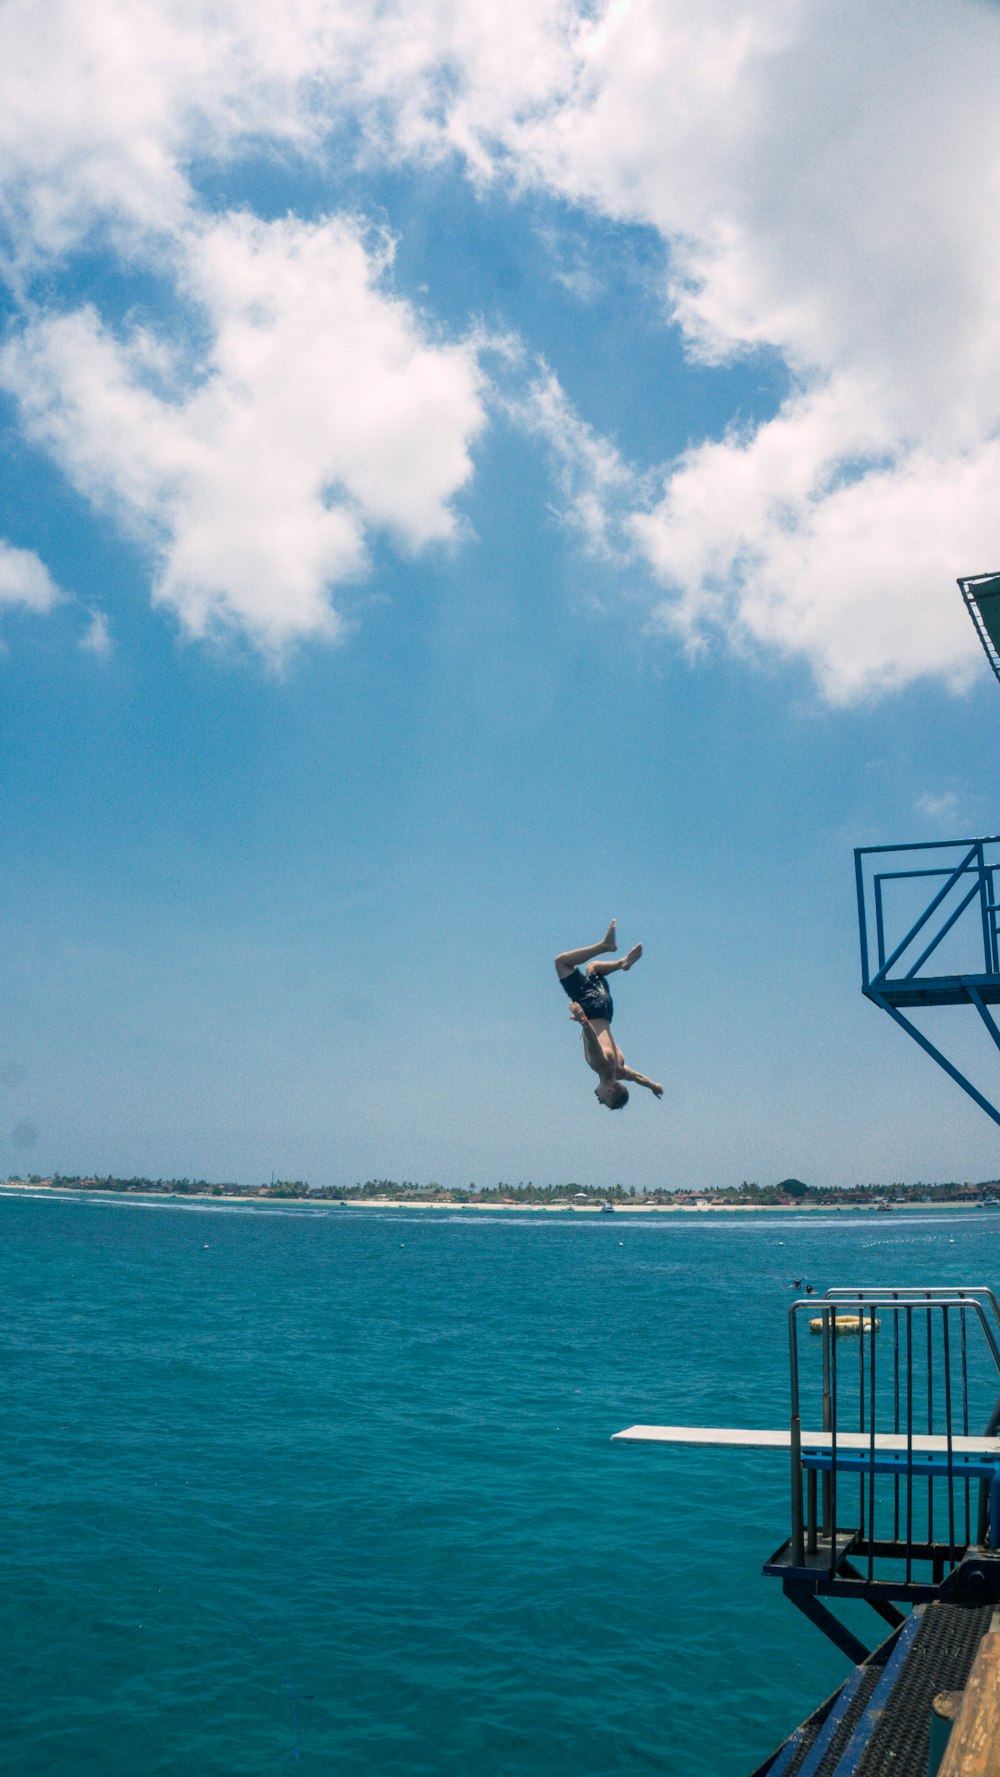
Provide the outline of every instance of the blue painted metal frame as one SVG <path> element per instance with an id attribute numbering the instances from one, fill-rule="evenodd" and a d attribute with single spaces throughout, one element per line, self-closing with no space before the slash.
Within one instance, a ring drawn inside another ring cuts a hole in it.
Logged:
<path id="1" fill-rule="evenodd" d="M 990 1118 L 1000 1126 L 1000 1111 L 903 1012 L 902 1007 L 967 1004 L 974 1007 L 996 1049 L 1000 1052 L 1000 1028 L 987 1007 L 1000 1003 L 1000 908 L 996 880 L 1000 870 L 1000 836 L 986 838 L 855 848 L 855 868 L 864 995 L 883 1010 L 956 1082 Z M 931 898 L 903 936 L 888 950 L 886 884 L 921 881 L 937 884 Z M 967 971 L 930 974 L 926 967 L 946 937 L 955 931 L 968 943 L 971 927 L 975 933 Z M 922 854 L 916 867 L 877 868 L 877 859 L 905 865 L 907 854 Z M 938 864 L 928 854 L 946 854 Z M 918 940 L 923 946 L 910 962 Z M 874 920 L 869 923 L 869 900 Z M 978 904 L 970 920 L 964 918 Z"/>
<path id="2" fill-rule="evenodd" d="M 911 1453 L 853 1454 L 838 1452 L 809 1450 L 803 1445 L 801 1460 L 802 1467 L 820 1472 L 853 1472 L 861 1474 L 908 1475 L 989 1481 L 989 1525 L 990 1547 L 995 1550 L 1000 1546 L 1000 1462 L 987 1458 L 915 1456 Z"/>

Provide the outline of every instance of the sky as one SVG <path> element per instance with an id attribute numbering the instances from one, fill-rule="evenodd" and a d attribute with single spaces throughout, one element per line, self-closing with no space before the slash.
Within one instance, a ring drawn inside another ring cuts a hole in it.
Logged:
<path id="1" fill-rule="evenodd" d="M 816 1185 L 1000 1177 L 998 1129 L 860 994 L 852 847 L 993 833 L 999 696 L 954 581 L 1000 565 L 999 6 L 973 0 L 872 7 L 861 0 L 511 0 L 501 9 L 478 0 L 61 0 L 0 10 L 0 915 L 0 1170 L 347 1184 L 380 1177 L 459 1185 L 525 1181 L 700 1189 L 794 1175 Z M 598 1107 L 551 963 L 556 951 L 597 940 L 611 916 L 644 959 L 616 983 L 616 1033 L 629 1063 L 665 1085 L 613 1115 Z M 972 1058 L 976 1035 L 960 1012 L 924 1026 Z M 987 1090 L 999 1084 L 986 1047 L 969 1062 Z"/>

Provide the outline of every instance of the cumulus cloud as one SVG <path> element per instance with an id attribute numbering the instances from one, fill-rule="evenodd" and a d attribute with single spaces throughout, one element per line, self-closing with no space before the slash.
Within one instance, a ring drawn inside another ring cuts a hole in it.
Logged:
<path id="1" fill-rule="evenodd" d="M 632 467 L 624 461 L 615 446 L 581 419 L 555 374 L 544 365 L 525 391 L 507 402 L 507 412 L 524 431 L 541 439 L 549 448 L 562 513 L 579 532 L 588 551 L 623 564 L 628 552 L 628 538 L 622 534 L 622 517 L 639 494 L 642 483 Z"/>
<path id="2" fill-rule="evenodd" d="M 551 102 L 554 91 L 572 80 L 578 22 L 567 0 L 535 5 L 519 0 L 501 10 L 482 3 L 457 6 L 450 0 L 300 0 L 277 9 L 264 0 L 88 0 L 50 0 L 41 24 L 33 0 L 9 0 L 0 13 L 0 157 L 4 163 L 2 210 L 17 251 L 26 261 L 63 250 L 97 222 L 125 237 L 171 235 L 195 201 L 190 179 L 192 162 L 226 159 L 248 144 L 278 143 L 315 155 L 331 132 L 346 124 L 378 154 L 439 156 L 458 150 L 480 177 L 493 173 L 498 144 L 513 115 Z"/>
<path id="3" fill-rule="evenodd" d="M 916 808 L 927 819 L 943 822 L 946 827 L 953 829 L 959 810 L 959 798 L 955 791 L 950 790 L 940 793 L 928 792 L 921 794 L 916 800 Z"/>
<path id="4" fill-rule="evenodd" d="M 108 620 L 105 612 L 99 609 L 89 609 L 88 614 L 89 620 L 87 628 L 80 640 L 79 646 L 82 651 L 91 653 L 100 658 L 107 658 L 111 651 L 111 638 Z"/>
<path id="5" fill-rule="evenodd" d="M 30 315 L 4 366 L 33 430 L 83 488 L 157 535 L 158 591 L 194 633 L 235 622 L 266 646 L 335 628 L 324 586 L 360 571 L 367 528 L 384 524 L 411 547 L 452 531 L 448 502 L 469 474 L 468 450 L 483 417 L 469 348 L 432 343 L 379 285 L 379 253 L 347 224 L 208 222 L 199 206 L 196 169 L 262 144 L 313 158 L 333 176 L 347 140 L 360 160 L 457 158 L 474 180 L 538 187 L 592 213 L 656 230 L 667 247 L 663 310 L 703 366 L 768 348 L 782 354 L 792 390 L 779 415 L 754 429 L 705 440 L 662 468 L 655 496 L 553 391 L 529 390 L 521 414 L 554 443 L 561 493 L 592 543 L 603 546 L 631 500 L 631 544 L 662 585 L 654 620 L 694 644 L 711 635 L 807 658 L 829 697 L 845 700 L 935 672 L 959 684 L 975 659 L 975 639 L 949 589 L 955 575 L 995 562 L 1000 376 L 1000 239 L 994 221 L 1000 170 L 1000 11 L 977 0 L 914 0 L 905 8 L 873 8 L 863 0 L 578 0 L 465 0 L 299 0 L 277 12 L 262 0 L 52 0 L 42 29 L 30 0 L 10 0 L 0 15 L 0 200 L 14 287 L 94 231 L 133 259 L 169 266 L 209 318 L 214 343 L 198 384 L 156 387 L 149 340 L 113 333 L 94 313 Z M 361 403 L 354 354 L 331 343 L 341 303 L 366 372 Z M 336 416 L 352 406 L 367 435 L 354 446 Z M 299 275 L 308 258 L 325 293 L 312 302 Z M 276 305 L 267 309 L 266 272 L 277 277 Z M 326 403 L 309 389 L 314 361 Z"/>
<path id="6" fill-rule="evenodd" d="M 0 606 L 7 604 L 21 605 L 37 613 L 47 613 L 64 597 L 40 559 L 33 551 L 15 547 L 0 539 Z"/>
<path id="7" fill-rule="evenodd" d="M 265 222 L 238 214 L 209 222 L 186 237 L 180 284 L 208 325 L 211 343 L 192 383 L 191 368 L 146 331 L 115 334 L 92 308 L 31 317 L 0 355 L 0 381 L 17 397 L 29 435 L 51 452 L 75 486 L 147 540 L 159 561 L 153 596 L 173 608 L 193 637 L 238 628 L 273 656 L 297 638 L 339 634 L 329 589 L 364 572 L 368 530 L 385 528 L 408 550 L 453 537 L 457 525 L 450 501 L 471 473 L 470 446 L 484 418 L 473 348 L 429 342 L 411 308 L 380 287 L 390 250 L 347 220 Z"/>
<path id="8" fill-rule="evenodd" d="M 547 114 L 518 123 L 508 139 L 533 176 L 611 216 L 655 225 L 673 252 L 667 302 L 695 357 L 716 362 L 766 345 L 779 348 L 792 374 L 793 391 L 775 421 L 702 444 L 665 469 L 660 501 L 634 515 L 634 540 L 668 592 L 655 617 L 693 642 L 713 633 L 806 656 L 830 698 L 844 700 L 936 672 L 960 684 L 976 666 L 974 639 L 950 590 L 957 573 L 995 558 L 1000 482 L 1000 328 L 996 305 L 1000 244 L 994 223 L 1000 139 L 989 96 L 1000 76 L 1000 13 L 964 0 L 875 13 L 860 3 L 806 7 L 783 0 L 713 0 L 698 9 L 640 0 L 610 8 L 581 38 L 581 79 Z"/>
<path id="9" fill-rule="evenodd" d="M 978 667 L 974 637 L 953 583 L 964 562 L 992 560 L 996 547 L 1000 444 L 991 440 L 960 454 L 898 445 L 872 418 L 863 396 L 839 382 L 792 403 L 746 440 L 731 438 L 692 450 L 671 473 L 660 503 L 630 521 L 639 548 L 674 595 L 655 606 L 654 621 L 695 642 L 711 630 L 725 633 L 738 648 L 756 644 L 807 657 L 830 701 L 844 702 L 936 672 L 959 688 Z"/>
<path id="10" fill-rule="evenodd" d="M 169 239 L 183 225 L 194 200 L 187 171 L 195 156 L 224 158 L 240 140 L 255 134 L 307 144 L 312 133 L 304 85 L 315 79 L 329 52 L 323 25 L 324 6 L 304 4 L 270 12 L 271 32 L 264 38 L 264 8 L 251 0 L 161 5 L 155 0 L 49 0 L 42 19 L 31 0 L 9 0 L 0 13 L 0 154 L 4 167 L 0 200 L 11 255 L 22 267 L 65 251 L 97 226 L 133 251 L 136 236 Z"/>

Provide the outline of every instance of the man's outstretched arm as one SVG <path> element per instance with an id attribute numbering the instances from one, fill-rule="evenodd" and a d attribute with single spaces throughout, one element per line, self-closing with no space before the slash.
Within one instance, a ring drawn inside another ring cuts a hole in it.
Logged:
<path id="1" fill-rule="evenodd" d="M 622 1080 L 631 1082 L 651 1090 L 655 1096 L 659 1098 L 663 1096 L 663 1088 L 661 1084 L 647 1078 L 640 1073 L 624 1065 L 619 1067 L 617 1077 Z"/>

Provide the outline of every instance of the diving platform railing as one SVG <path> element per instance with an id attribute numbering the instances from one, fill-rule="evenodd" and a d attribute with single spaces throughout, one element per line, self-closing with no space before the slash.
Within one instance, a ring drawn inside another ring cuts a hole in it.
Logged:
<path id="1" fill-rule="evenodd" d="M 855 862 L 863 993 L 890 1016 L 999 1125 L 1000 1111 L 906 1014 L 916 1008 L 964 1004 L 975 1008 L 992 1043 L 1000 1051 L 1000 1028 L 988 1007 L 1000 1003 L 1000 902 L 998 896 L 1000 837 L 856 848 Z"/>
<path id="2" fill-rule="evenodd" d="M 869 1649 L 820 1601 L 826 1598 L 865 1600 L 894 1628 L 905 1620 L 898 1607 L 941 1599 L 1000 1603 L 1000 1302 L 990 1287 L 844 1288 L 794 1302 L 789 1309 L 790 1418 L 787 1430 L 632 1425 L 617 1440 L 784 1451 L 791 1467 L 789 1537 L 764 1565 L 764 1572 L 780 1579 L 787 1596 L 853 1660 L 866 1659 Z"/>

